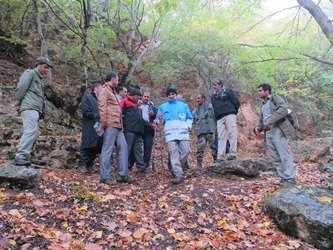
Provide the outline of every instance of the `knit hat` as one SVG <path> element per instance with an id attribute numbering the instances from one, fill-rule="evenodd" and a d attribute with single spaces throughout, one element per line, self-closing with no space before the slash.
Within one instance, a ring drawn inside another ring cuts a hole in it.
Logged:
<path id="1" fill-rule="evenodd" d="M 136 95 L 137 96 L 142 96 L 142 92 L 141 92 L 140 88 L 134 87 L 130 90 L 129 94 L 132 96 Z"/>
<path id="2" fill-rule="evenodd" d="M 38 57 L 36 60 L 36 65 L 42 64 L 46 64 L 50 67 L 52 68 L 52 64 L 48 58 L 44 57 Z"/>
<path id="3" fill-rule="evenodd" d="M 171 85 L 170 84 L 167 88 L 165 93 L 167 97 L 170 93 L 175 93 L 177 96 L 177 90 L 175 86 Z"/>

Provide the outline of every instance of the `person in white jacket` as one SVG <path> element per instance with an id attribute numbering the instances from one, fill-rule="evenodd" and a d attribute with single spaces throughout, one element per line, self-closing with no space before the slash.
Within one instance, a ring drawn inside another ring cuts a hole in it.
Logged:
<path id="1" fill-rule="evenodd" d="M 193 118 L 190 110 L 188 104 L 177 99 L 177 92 L 176 87 L 170 85 L 166 91 L 166 95 L 169 100 L 161 104 L 157 112 L 159 121 L 164 124 L 164 130 L 165 138 L 170 156 L 172 170 L 176 178 L 171 182 L 174 184 L 178 184 L 184 181 L 183 171 L 182 166 L 186 161 L 188 157 L 189 153 L 190 139 L 189 131 L 192 126 Z"/>

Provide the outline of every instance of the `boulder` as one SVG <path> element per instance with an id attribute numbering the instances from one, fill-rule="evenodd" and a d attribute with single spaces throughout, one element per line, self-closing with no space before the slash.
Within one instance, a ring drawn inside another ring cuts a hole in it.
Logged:
<path id="1" fill-rule="evenodd" d="M 300 238 L 320 249 L 333 249 L 333 195 L 326 190 L 316 188 L 307 186 L 297 186 L 292 188 L 279 190 L 269 199 L 264 204 L 264 210 L 283 232 L 294 237 Z"/>
<path id="2" fill-rule="evenodd" d="M 0 185 L 18 188 L 31 188 L 35 186 L 39 183 L 40 179 L 40 175 L 38 173 L 36 169 L 30 167 L 20 166 L 16 166 L 12 164 L 8 163 L 0 167 Z"/>
<path id="3" fill-rule="evenodd" d="M 232 174 L 249 177 L 253 177 L 258 176 L 260 171 L 264 171 L 271 170 L 275 169 L 272 163 L 268 160 L 264 158 L 249 158 L 245 159 L 238 159 L 224 162 L 207 167 L 209 171 L 222 175 L 228 174 Z"/>

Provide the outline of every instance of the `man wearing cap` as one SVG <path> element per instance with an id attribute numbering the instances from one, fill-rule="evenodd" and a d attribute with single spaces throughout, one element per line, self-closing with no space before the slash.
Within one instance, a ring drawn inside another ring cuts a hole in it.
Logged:
<path id="1" fill-rule="evenodd" d="M 176 98 L 177 94 L 177 89 L 173 86 L 169 86 L 166 91 L 166 95 L 168 99 L 168 101 L 161 104 L 158 110 L 158 118 L 164 125 L 164 130 L 165 138 L 170 156 L 172 170 L 176 178 L 171 182 L 174 184 L 178 184 L 184 181 L 183 170 L 181 166 L 185 163 L 188 157 L 189 153 L 189 145 L 190 138 L 189 131 L 192 126 L 192 122 L 193 118 L 188 105 L 184 102 L 180 101 Z"/>
<path id="2" fill-rule="evenodd" d="M 143 158 L 142 149 L 143 140 L 142 138 L 144 131 L 144 121 L 142 115 L 142 111 L 139 103 L 139 99 L 141 98 L 142 94 L 140 88 L 134 87 L 130 90 L 129 95 L 121 100 L 120 105 L 122 109 L 124 128 L 124 133 L 128 148 L 129 156 L 129 169 L 133 169 L 132 168 L 135 162 L 140 173 L 144 173 L 146 169 Z"/>
<path id="3" fill-rule="evenodd" d="M 31 164 L 30 160 L 29 160 L 32 149 L 38 135 L 39 125 L 39 120 L 43 118 L 44 107 L 45 105 L 44 88 L 44 84 L 42 80 L 43 76 L 47 74 L 48 70 L 52 65 L 49 59 L 45 57 L 39 57 L 36 61 L 36 67 L 33 69 L 29 69 L 25 71 L 21 76 L 16 91 L 16 98 L 18 102 L 17 105 L 22 116 L 23 124 L 23 134 L 19 141 L 18 150 L 15 156 L 15 164 L 21 166 L 27 166 Z"/>
<path id="4" fill-rule="evenodd" d="M 106 75 L 105 82 L 97 96 L 98 102 L 98 107 L 100 118 L 100 126 L 95 130 L 98 134 L 104 131 L 103 136 L 103 142 L 100 159 L 100 172 L 101 182 L 110 185 L 114 185 L 118 182 L 132 183 L 132 180 L 128 178 L 128 153 L 127 144 L 124 136 L 123 129 L 122 112 L 116 93 L 116 88 L 118 84 L 118 76 L 115 72 L 111 72 Z M 113 148 L 116 142 L 117 148 L 118 166 L 117 170 L 119 175 L 115 178 L 111 178 L 111 157 Z"/>

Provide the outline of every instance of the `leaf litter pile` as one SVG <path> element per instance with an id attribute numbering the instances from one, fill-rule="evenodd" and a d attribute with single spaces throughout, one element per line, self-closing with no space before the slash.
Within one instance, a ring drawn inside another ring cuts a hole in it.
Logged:
<path id="1" fill-rule="evenodd" d="M 132 184 L 119 184 L 113 187 L 100 183 L 98 173 L 89 176 L 80 173 L 74 169 L 38 169 L 43 178 L 38 187 L 23 191 L 0 189 L 0 249 L 84 249 L 88 250 L 109 249 L 315 249 L 309 245 L 299 240 L 284 235 L 262 211 L 262 201 L 266 199 L 278 189 L 273 183 L 279 179 L 273 172 L 261 173 L 260 178 L 249 179 L 233 176 L 216 177 L 204 171 L 196 176 L 188 172 L 185 182 L 179 185 L 170 184 L 171 176 L 165 164 L 155 165 L 155 172 L 150 168 L 144 176 L 134 170 L 129 174 L 136 182 Z M 319 172 L 314 164 L 297 164 L 297 175 L 299 182 L 320 186 L 328 176 Z M 207 166 L 211 161 L 205 159 Z"/>

